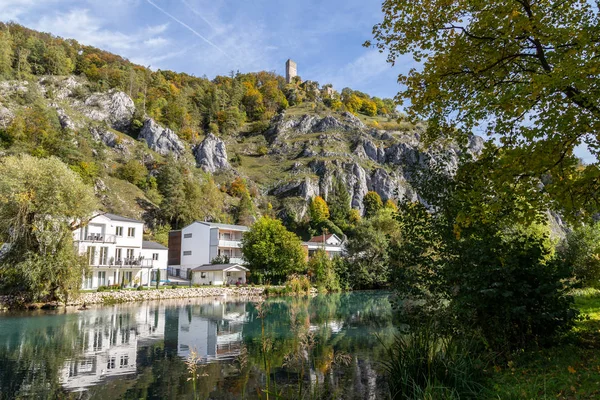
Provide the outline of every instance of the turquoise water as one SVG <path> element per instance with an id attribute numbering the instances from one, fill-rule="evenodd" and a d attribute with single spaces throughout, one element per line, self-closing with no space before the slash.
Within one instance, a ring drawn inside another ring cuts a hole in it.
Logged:
<path id="1" fill-rule="evenodd" d="M 379 360 L 384 356 L 381 341 L 389 340 L 394 331 L 388 294 L 384 292 L 357 292 L 346 294 L 321 295 L 313 298 L 274 298 L 261 303 L 233 299 L 211 298 L 139 303 L 100 307 L 85 311 L 0 314 L 0 399 L 17 398 L 78 398 L 119 399 L 162 398 L 169 399 L 306 398 L 375 399 L 385 397 L 386 385 L 379 371 Z"/>

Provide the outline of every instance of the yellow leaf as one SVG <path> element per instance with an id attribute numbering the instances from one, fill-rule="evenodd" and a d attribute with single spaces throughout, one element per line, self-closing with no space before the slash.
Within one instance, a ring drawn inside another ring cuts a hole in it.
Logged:
<path id="1" fill-rule="evenodd" d="M 569 373 L 574 374 L 576 373 L 576 371 L 572 366 L 568 366 L 568 369 Z"/>

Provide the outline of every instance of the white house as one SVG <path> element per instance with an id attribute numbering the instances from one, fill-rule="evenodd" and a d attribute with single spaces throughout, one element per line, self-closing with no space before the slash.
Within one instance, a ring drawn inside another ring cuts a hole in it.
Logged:
<path id="1" fill-rule="evenodd" d="M 243 264 L 241 245 L 242 235 L 250 229 L 244 226 L 205 222 L 195 222 L 179 230 L 170 232 L 169 239 L 169 252 L 168 269 L 170 275 L 188 278 L 190 269 L 209 264 L 218 256 L 227 257 L 230 264 Z"/>
<path id="2" fill-rule="evenodd" d="M 303 242 L 303 246 L 306 248 L 309 259 L 314 253 L 320 249 L 324 250 L 331 259 L 337 256 L 341 256 L 343 251 L 343 241 L 337 235 L 333 234 L 329 234 L 325 235 L 320 235 L 312 237 L 309 241 Z"/>
<path id="3" fill-rule="evenodd" d="M 218 285 L 229 284 L 233 285 L 246 283 L 246 274 L 249 270 L 249 269 L 239 264 L 211 264 L 199 266 L 191 270 L 191 279 L 193 284 L 208 285 Z"/>
<path id="4" fill-rule="evenodd" d="M 142 244 L 142 252 L 141 252 L 143 259 L 152 259 L 152 267 L 151 280 L 156 282 L 156 276 L 158 271 L 160 270 L 160 281 L 167 281 L 167 271 L 168 251 L 168 247 L 156 242 L 150 241 L 143 241 Z"/>
<path id="5" fill-rule="evenodd" d="M 108 213 L 106 213 L 95 217 L 84 227 L 78 229 L 73 232 L 75 244 L 80 254 L 87 254 L 91 269 L 91 273 L 83 279 L 83 289 L 93 289 L 100 286 L 122 284 L 129 286 L 151 284 L 152 274 L 160 268 L 165 270 L 161 275 L 166 276 L 166 260 L 169 251 L 161 245 L 148 243 L 144 247 L 143 234 L 144 222 Z"/>

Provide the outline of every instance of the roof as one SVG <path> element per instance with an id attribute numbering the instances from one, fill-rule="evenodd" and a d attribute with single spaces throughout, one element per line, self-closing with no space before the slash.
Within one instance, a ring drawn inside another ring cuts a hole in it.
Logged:
<path id="1" fill-rule="evenodd" d="M 113 221 L 129 222 L 140 223 L 144 223 L 141 221 L 130 218 L 125 217 L 114 214 L 108 213 L 102 214 L 102 215 L 108 218 Z"/>
<path id="2" fill-rule="evenodd" d="M 240 264 L 234 263 L 231 263 L 227 264 L 206 264 L 192 269 L 192 271 L 225 271 L 229 269 L 234 268 L 242 269 L 245 271 L 249 271 L 249 269 L 245 267 Z"/>
<path id="3" fill-rule="evenodd" d="M 248 231 L 250 227 L 239 225 L 235 225 L 218 223 L 208 222 L 199 222 L 201 223 L 208 226 L 213 227 L 227 229 L 242 231 Z"/>
<path id="4" fill-rule="evenodd" d="M 142 249 L 149 249 L 164 250 L 168 250 L 168 247 L 165 246 L 159 243 L 151 241 L 143 241 L 142 245 Z"/>
<path id="5" fill-rule="evenodd" d="M 333 236 L 334 236 L 339 240 L 335 234 L 330 234 L 326 235 L 320 235 L 312 237 L 308 242 L 314 242 L 321 243 L 328 240 L 329 239 Z"/>

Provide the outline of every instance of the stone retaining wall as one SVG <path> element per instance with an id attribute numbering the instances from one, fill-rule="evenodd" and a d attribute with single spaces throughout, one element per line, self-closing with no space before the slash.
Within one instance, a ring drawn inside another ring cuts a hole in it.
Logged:
<path id="1" fill-rule="evenodd" d="M 83 303 L 88 304 L 109 304 L 153 300 L 172 299 L 176 299 L 198 297 L 219 297 L 223 296 L 240 297 L 258 297 L 263 295 L 264 287 L 201 287 L 199 288 L 180 288 L 174 289 L 144 290 L 140 291 L 134 290 L 108 291 L 104 292 L 82 293 L 78 299 L 68 303 L 69 306 L 81 306 Z M 8 308 L 15 302 L 10 296 L 0 296 L 0 310 Z"/>

